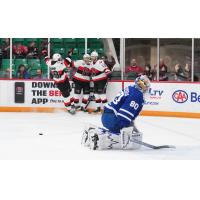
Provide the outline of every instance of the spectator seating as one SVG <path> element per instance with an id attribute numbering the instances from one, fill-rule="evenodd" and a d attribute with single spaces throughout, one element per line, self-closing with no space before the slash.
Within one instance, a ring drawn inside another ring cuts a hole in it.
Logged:
<path id="1" fill-rule="evenodd" d="M 85 38 L 52 38 L 50 39 L 51 49 L 51 55 L 56 52 L 59 53 L 64 56 L 65 55 L 66 55 L 69 49 L 74 48 L 74 55 L 71 57 L 74 59 L 82 59 L 82 55 L 84 54 L 85 50 L 83 50 L 85 47 Z M 95 50 L 96 51 L 98 52 L 101 57 L 104 54 L 103 43 L 101 39 L 99 38 L 88 38 L 88 49 L 87 53 L 90 53 Z M 36 44 L 36 46 L 39 50 L 41 44 L 44 39 L 45 38 L 13 38 L 13 44 L 17 43 L 18 42 L 22 43 L 24 45 L 28 46 L 30 42 L 34 41 Z M 1 39 L 0 42 L 1 44 Z"/>

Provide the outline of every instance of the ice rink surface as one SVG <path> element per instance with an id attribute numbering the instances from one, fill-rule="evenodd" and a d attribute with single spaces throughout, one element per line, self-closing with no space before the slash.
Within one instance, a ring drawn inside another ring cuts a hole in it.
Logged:
<path id="1" fill-rule="evenodd" d="M 60 112 L 56 113 L 0 113 L 0 122 L 1 126 L 0 131 L 0 159 L 63 159 L 109 159 L 144 160 L 151 159 L 160 160 L 164 160 L 168 159 L 172 160 L 187 159 L 200 159 L 200 126 L 199 119 L 172 118 L 162 117 L 147 117 L 141 116 L 136 119 L 136 124 L 138 128 L 143 134 L 143 141 L 156 145 L 161 145 L 166 144 L 175 145 L 177 149 L 166 149 L 154 150 L 143 147 L 141 149 L 132 151 L 117 150 L 95 151 L 90 150 L 81 146 L 81 137 L 84 126 L 88 123 L 90 123 L 101 126 L 100 115 L 89 114 L 79 112 L 74 116 L 69 115 L 68 113 Z M 43 135 L 39 135 L 39 133 L 43 133 Z"/>

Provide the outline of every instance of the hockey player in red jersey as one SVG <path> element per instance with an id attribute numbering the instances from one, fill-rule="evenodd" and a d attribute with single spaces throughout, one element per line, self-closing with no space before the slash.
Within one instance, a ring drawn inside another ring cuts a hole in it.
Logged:
<path id="1" fill-rule="evenodd" d="M 111 73 L 111 72 L 104 62 L 103 60 L 98 59 L 98 53 L 95 51 L 94 50 L 91 54 L 91 61 L 92 59 L 91 66 L 91 71 L 92 75 L 91 76 L 94 83 L 94 92 L 95 100 L 97 107 L 95 111 L 93 112 L 100 112 L 101 107 L 101 103 L 105 104 L 106 102 L 107 104 L 106 89 L 107 81 L 108 77 Z"/>
<path id="2" fill-rule="evenodd" d="M 73 98 L 70 97 L 71 88 L 68 77 L 67 73 L 70 68 L 75 66 L 74 65 L 74 64 L 70 57 L 71 57 L 72 52 L 69 52 L 67 57 L 63 59 L 60 54 L 57 53 L 53 54 L 52 59 L 48 58 L 50 57 L 45 57 L 45 61 L 50 70 L 50 74 L 54 81 L 57 87 L 61 92 L 63 97 L 64 97 L 64 104 L 70 114 L 75 114 L 75 107 L 73 104 Z"/>
<path id="3" fill-rule="evenodd" d="M 85 108 L 86 104 L 87 104 L 90 92 L 90 80 L 91 76 L 90 63 L 90 55 L 86 54 L 83 57 L 83 61 L 76 67 L 78 67 L 76 72 L 73 77 L 74 85 L 75 83 L 74 96 L 74 101 L 76 108 L 80 107 L 78 106 L 79 104 L 81 92 L 83 91 L 82 102 L 81 106 L 81 110 L 86 112 L 87 111 Z"/>

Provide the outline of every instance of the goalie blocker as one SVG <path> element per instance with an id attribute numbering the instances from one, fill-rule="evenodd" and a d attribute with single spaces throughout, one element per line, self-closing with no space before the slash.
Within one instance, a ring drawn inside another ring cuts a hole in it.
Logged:
<path id="1" fill-rule="evenodd" d="M 93 150 L 100 150 L 113 149 L 117 149 L 132 150 L 139 149 L 141 145 L 140 143 L 135 143 L 134 141 L 136 140 L 142 142 L 142 133 L 136 131 L 137 129 L 133 126 L 121 129 L 120 134 L 121 135 L 111 133 L 106 129 L 94 126 L 95 125 L 89 125 L 89 126 L 85 128 L 82 137 L 82 145 L 89 148 Z"/>

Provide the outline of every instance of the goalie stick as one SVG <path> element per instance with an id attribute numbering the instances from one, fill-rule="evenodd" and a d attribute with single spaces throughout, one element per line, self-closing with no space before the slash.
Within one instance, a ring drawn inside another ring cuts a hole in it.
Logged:
<path id="1" fill-rule="evenodd" d="M 146 143 L 135 139 L 131 141 L 144 146 L 152 149 L 156 149 L 169 148 L 177 148 L 175 146 L 171 145 L 163 145 L 157 146 L 147 143 Z"/>

